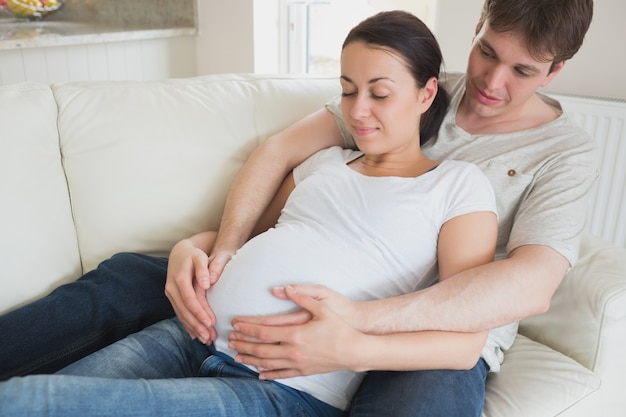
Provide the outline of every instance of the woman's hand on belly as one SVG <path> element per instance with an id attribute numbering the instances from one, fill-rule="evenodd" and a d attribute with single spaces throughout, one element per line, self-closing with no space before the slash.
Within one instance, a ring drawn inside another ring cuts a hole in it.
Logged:
<path id="1" fill-rule="evenodd" d="M 215 261 L 207 255 L 205 251 L 195 246 L 193 240 L 186 239 L 177 243 L 171 251 L 169 259 L 165 292 L 178 318 L 192 338 L 197 339 L 206 344 L 212 343 L 216 339 L 217 335 L 215 328 L 216 320 L 215 314 L 208 304 L 206 298 L 206 290 L 219 279 L 211 276 L 209 264 Z M 218 259 L 216 263 L 222 268 L 228 261 L 230 257 L 226 259 Z"/>

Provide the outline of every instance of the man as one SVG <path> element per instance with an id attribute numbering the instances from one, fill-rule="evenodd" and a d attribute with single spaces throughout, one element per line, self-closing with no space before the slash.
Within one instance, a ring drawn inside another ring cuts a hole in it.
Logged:
<path id="1" fill-rule="evenodd" d="M 276 326 L 259 326 L 249 318 L 241 318 L 237 324 L 239 335 L 233 342 L 242 361 L 268 370 L 261 377 L 274 378 L 348 368 L 346 353 L 361 346 L 345 345 L 343 350 L 315 349 L 315 342 L 322 343 L 342 322 L 363 333 L 386 333 L 432 330 L 455 331 L 480 331 L 493 328 L 482 356 L 494 358 L 497 365 L 502 359 L 502 353 L 514 340 L 517 320 L 545 311 L 566 270 L 576 262 L 579 237 L 583 227 L 587 193 L 596 176 L 590 139 L 561 114 L 558 104 L 539 96 L 536 90 L 547 85 L 579 49 L 592 17 L 592 0 L 486 0 L 476 31 L 465 77 L 449 76 L 448 90 L 452 92 L 452 106 L 437 137 L 424 147 L 425 154 L 432 159 L 461 159 L 478 164 L 490 179 L 496 191 L 500 221 L 496 262 L 464 272 L 422 291 L 406 296 L 356 305 L 322 288 L 289 288 L 283 293 L 310 311 L 316 320 L 289 317 L 267 318 L 265 322 Z M 171 254 L 166 291 L 177 315 L 191 335 L 207 343 L 215 338 L 212 315 L 204 297 L 204 289 L 216 280 L 228 259 L 249 237 L 259 216 L 290 169 L 319 149 L 345 143 L 334 116 L 340 114 L 336 101 L 269 139 L 255 151 L 238 176 L 229 195 L 215 250 L 209 256 L 199 247 Z M 487 368 L 478 366 L 452 379 L 445 371 L 373 372 L 363 382 L 351 409 L 355 415 L 420 415 L 425 407 L 430 407 L 426 415 L 456 415 L 446 408 L 446 397 L 457 396 L 464 415 L 481 414 Z M 96 296 L 94 303 L 105 303 L 98 297 L 102 289 L 89 289 L 89 282 L 104 281 L 110 303 L 125 303 L 114 294 L 157 292 L 162 284 L 162 263 L 128 255 L 114 258 L 92 274 L 56 293 L 12 314 L 8 319 L 0 319 L 0 332 L 24 330 L 7 328 L 6 322 L 21 323 L 20 317 L 37 314 L 37 306 L 45 305 L 46 314 L 52 321 L 54 311 L 64 312 L 63 297 L 71 298 L 79 289 Z M 70 337 L 80 349 L 70 350 L 70 357 L 53 350 L 50 343 L 42 346 L 50 356 L 39 355 L 22 367 L 29 371 L 38 371 L 39 362 L 49 371 L 111 341 L 102 339 L 93 344 L 78 323 Z M 102 316 L 95 333 L 121 322 L 137 324 L 124 330 L 130 332 L 142 326 L 144 316 L 156 321 L 172 313 L 158 296 L 136 307 L 136 312 L 122 309 L 119 317 Z M 38 339 L 55 340 L 52 328 L 29 329 Z M 56 334 L 60 350 L 68 345 L 68 336 Z M 295 336 L 287 339 L 280 325 L 285 321 Z M 129 273 L 143 279 L 134 281 L 115 278 Z M 88 330 L 93 329 L 92 315 L 85 315 Z M 468 386 L 481 388 L 476 391 L 465 391 Z M 71 332 L 57 327 L 54 332 Z M 192 278 L 200 284 L 192 288 Z M 254 175 L 262 168 L 264 176 Z"/>

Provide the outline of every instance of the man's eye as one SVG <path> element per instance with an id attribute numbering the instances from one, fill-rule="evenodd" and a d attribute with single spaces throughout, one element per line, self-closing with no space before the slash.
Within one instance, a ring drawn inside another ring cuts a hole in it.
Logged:
<path id="1" fill-rule="evenodd" d="M 479 49 L 482 55 L 486 57 L 491 58 L 493 57 L 493 54 L 492 54 L 487 50 L 482 47 L 479 47 Z"/>

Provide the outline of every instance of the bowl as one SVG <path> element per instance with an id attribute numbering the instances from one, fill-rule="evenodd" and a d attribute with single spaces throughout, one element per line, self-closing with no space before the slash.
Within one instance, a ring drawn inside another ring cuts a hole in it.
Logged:
<path id="1" fill-rule="evenodd" d="M 39 19 L 50 13 L 56 11 L 62 7 L 65 1 L 66 0 L 0 0 L 0 10 L 5 14 L 19 18 L 24 18 L 34 20 Z"/>

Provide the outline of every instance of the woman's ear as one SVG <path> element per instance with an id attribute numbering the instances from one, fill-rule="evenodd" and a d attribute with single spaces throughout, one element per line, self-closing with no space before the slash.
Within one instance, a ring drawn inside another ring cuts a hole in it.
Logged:
<path id="1" fill-rule="evenodd" d="M 424 87 L 420 90 L 419 99 L 421 105 L 421 109 L 422 113 L 427 111 L 431 105 L 437 94 L 438 90 L 438 81 L 435 77 L 431 77 L 426 83 Z"/>

